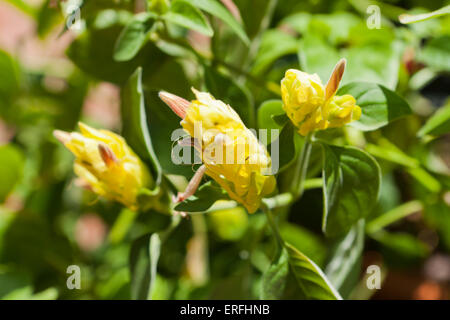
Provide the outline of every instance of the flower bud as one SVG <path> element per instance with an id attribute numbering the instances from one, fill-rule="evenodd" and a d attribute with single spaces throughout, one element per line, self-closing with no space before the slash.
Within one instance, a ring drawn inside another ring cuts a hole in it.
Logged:
<path id="1" fill-rule="evenodd" d="M 334 127 L 340 127 L 352 121 L 360 119 L 361 111 L 360 107 L 356 105 L 355 99 L 350 95 L 336 96 L 337 89 L 342 78 L 345 67 L 345 61 L 343 58 L 336 66 L 326 86 L 323 86 L 320 79 L 316 73 L 312 75 L 298 70 L 290 69 L 286 71 L 285 76 L 281 82 L 281 89 L 283 104 L 283 108 L 301 135 L 305 136 L 311 132 Z"/>
<path id="2" fill-rule="evenodd" d="M 184 119 L 180 122 L 184 129 L 195 141 L 194 145 L 199 152 L 206 169 L 205 173 L 210 176 L 229 193 L 230 198 L 244 205 L 251 214 L 259 208 L 262 198 L 274 190 L 276 181 L 273 175 L 267 175 L 271 167 L 271 159 L 265 147 L 260 143 L 256 137 L 244 124 L 237 113 L 228 105 L 219 100 L 214 99 L 210 94 L 193 89 L 196 99 L 187 106 L 184 99 L 165 93 L 160 93 L 160 97 L 179 115 Z"/>
<path id="3" fill-rule="evenodd" d="M 75 156 L 74 170 L 77 176 L 78 185 L 82 185 L 93 192 L 110 200 L 118 201 L 133 210 L 138 210 L 137 197 L 140 190 L 153 184 L 153 180 L 149 173 L 148 169 L 126 143 L 122 137 L 107 130 L 96 130 L 82 123 L 79 123 L 81 133 L 74 132 L 70 133 L 57 130 L 54 131 L 54 136 L 68 148 Z"/>

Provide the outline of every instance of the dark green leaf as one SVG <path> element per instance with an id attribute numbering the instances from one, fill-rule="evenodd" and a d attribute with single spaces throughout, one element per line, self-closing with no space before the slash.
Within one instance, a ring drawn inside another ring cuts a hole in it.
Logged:
<path id="1" fill-rule="evenodd" d="M 145 107 L 144 96 L 142 88 L 142 69 L 139 67 L 131 77 L 126 85 L 121 92 L 122 135 L 134 151 L 145 161 L 151 164 L 151 169 L 156 179 L 157 186 L 161 182 L 162 170 L 153 148 L 147 124 L 147 119 Z"/>
<path id="2" fill-rule="evenodd" d="M 222 188 L 216 184 L 209 181 L 198 188 L 195 194 L 177 205 L 174 209 L 178 211 L 193 212 L 203 212 L 207 210 L 218 200 L 224 199 L 228 199 L 226 192 Z"/>
<path id="3" fill-rule="evenodd" d="M 381 174 L 378 163 L 367 153 L 359 149 L 352 147 L 344 147 L 322 144 L 324 161 L 323 170 L 324 186 L 323 184 L 324 209 L 322 229 L 327 235 L 332 236 L 342 235 L 346 232 L 360 219 L 368 216 L 376 203 L 379 193 Z"/>
<path id="4" fill-rule="evenodd" d="M 226 103 L 231 105 L 233 108 L 239 115 L 246 125 L 250 128 L 254 128 L 254 121 L 253 98 L 251 94 L 247 88 L 237 82 L 232 78 L 209 67 L 205 67 L 205 84 L 211 94 L 215 96 L 215 98 L 222 100 Z"/>
<path id="5" fill-rule="evenodd" d="M 216 0 L 191 0 L 191 3 L 195 6 L 224 21 L 236 34 L 244 43 L 249 44 L 250 42 L 244 30 L 240 24 L 236 20 L 231 13 Z"/>
<path id="6" fill-rule="evenodd" d="M 183 0 L 176 0 L 171 3 L 169 11 L 163 16 L 164 19 L 170 22 L 181 26 L 190 29 L 197 31 L 208 36 L 213 36 L 213 31 L 208 21 L 201 11 L 194 6 L 188 2 Z"/>
<path id="7" fill-rule="evenodd" d="M 411 110 L 408 104 L 404 99 L 394 92 L 381 85 L 373 83 L 350 83 L 339 89 L 337 94 L 340 95 L 349 94 L 353 96 L 362 110 L 362 114 L 360 119 L 351 123 L 350 125 L 364 131 L 371 131 L 379 128 L 403 116 L 411 114 Z"/>
<path id="8" fill-rule="evenodd" d="M 144 73 L 153 73 L 157 71 L 167 56 L 161 51 L 151 42 L 147 42 L 133 59 L 129 61 L 114 61 L 113 56 L 116 41 L 124 27 L 120 24 L 116 24 L 102 29 L 96 29 L 92 28 L 87 30 L 77 37 L 68 48 L 67 55 L 75 64 L 78 67 L 86 73 L 98 79 L 123 85 L 126 82 L 137 67 L 142 66 Z"/>
<path id="9" fill-rule="evenodd" d="M 130 60 L 135 57 L 144 44 L 147 38 L 147 34 L 153 25 L 154 21 L 154 15 L 147 13 L 143 13 L 145 14 L 136 15 L 125 27 L 120 34 L 115 45 L 114 52 L 113 56 L 115 61 L 126 61 Z"/>

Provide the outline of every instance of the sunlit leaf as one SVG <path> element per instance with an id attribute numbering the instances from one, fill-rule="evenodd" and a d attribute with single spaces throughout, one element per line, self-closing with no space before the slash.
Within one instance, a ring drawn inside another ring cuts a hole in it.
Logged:
<path id="1" fill-rule="evenodd" d="M 146 41 L 148 32 L 153 25 L 154 21 L 154 16 L 148 13 L 143 13 L 145 14 L 136 15 L 125 27 L 120 34 L 115 45 L 114 52 L 114 60 L 119 61 L 127 61 L 133 58 L 139 51 L 145 42 Z"/>
<path id="2" fill-rule="evenodd" d="M 357 104 L 361 107 L 362 113 L 361 118 L 357 121 L 352 122 L 350 125 L 364 131 L 369 131 L 377 129 L 401 117 L 411 114 L 411 109 L 406 101 L 396 93 L 379 84 L 355 82 L 345 85 L 338 91 L 337 95 L 351 94 L 356 100 Z"/>
<path id="3" fill-rule="evenodd" d="M 161 166 L 155 153 L 153 147 L 147 124 L 147 117 L 145 108 L 144 95 L 142 87 L 142 69 L 138 68 L 129 80 L 126 86 L 122 89 L 121 96 L 122 133 L 130 146 L 143 159 L 148 161 L 151 165 L 157 184 L 159 184 L 161 180 L 162 172 Z"/>
<path id="4" fill-rule="evenodd" d="M 183 0 L 176 0 L 171 3 L 169 10 L 163 17 L 166 20 L 170 22 L 181 26 L 190 29 L 197 31 L 208 36 L 213 36 L 213 31 L 208 21 L 201 11 L 194 6 L 188 2 Z"/>
<path id="5" fill-rule="evenodd" d="M 227 9 L 218 2 L 220 1 L 212 0 L 191 0 L 190 2 L 195 6 L 224 21 L 236 34 L 244 43 L 249 44 L 249 40 L 243 28 L 239 23 Z"/>

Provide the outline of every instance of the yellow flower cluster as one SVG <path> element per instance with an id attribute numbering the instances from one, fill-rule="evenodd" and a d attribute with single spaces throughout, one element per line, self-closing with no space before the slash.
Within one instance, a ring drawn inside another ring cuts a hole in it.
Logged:
<path id="1" fill-rule="evenodd" d="M 335 95 L 345 67 L 345 60 L 336 66 L 336 67 L 326 86 L 322 85 L 321 81 L 317 74 L 309 74 L 298 70 L 290 69 L 286 71 L 285 76 L 281 82 L 281 91 L 283 103 L 283 108 L 291 120 L 298 129 L 300 134 L 305 136 L 311 132 L 331 128 L 340 127 L 352 121 L 360 119 L 361 114 L 361 110 L 353 96 L 347 94 L 342 96 Z"/>
<path id="2" fill-rule="evenodd" d="M 141 188 L 153 185 L 153 180 L 146 167 L 139 158 L 126 143 L 123 138 L 107 130 L 96 130 L 82 123 L 79 123 L 81 133 L 73 132 L 70 133 L 57 130 L 53 133 L 75 156 L 74 170 L 78 177 L 81 185 L 86 187 L 99 195 L 111 200 L 118 201 L 133 210 L 138 210 L 137 197 Z"/>
<path id="3" fill-rule="evenodd" d="M 258 209 L 262 198 L 274 190 L 276 183 L 274 176 L 270 175 L 271 159 L 265 147 L 260 143 L 256 137 L 244 124 L 237 113 L 228 105 L 219 100 L 214 99 L 210 94 L 193 90 L 197 99 L 185 106 L 182 111 L 171 106 L 177 114 L 183 117 L 181 124 L 185 131 L 194 139 L 196 148 L 200 153 L 206 169 L 206 174 L 210 176 L 229 193 L 230 198 L 244 205 L 249 212 L 253 213 Z"/>

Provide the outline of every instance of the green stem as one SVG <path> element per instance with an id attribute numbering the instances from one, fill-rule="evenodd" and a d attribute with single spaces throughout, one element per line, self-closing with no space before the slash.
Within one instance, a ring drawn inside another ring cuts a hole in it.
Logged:
<path id="1" fill-rule="evenodd" d="M 423 209 L 423 204 L 418 200 L 414 200 L 403 204 L 381 215 L 373 220 L 367 224 L 366 229 L 368 233 L 372 234 L 393 223 L 409 215 L 419 211 Z"/>
<path id="2" fill-rule="evenodd" d="M 304 189 L 304 183 L 306 176 L 309 159 L 312 147 L 312 133 L 309 133 L 305 138 L 303 147 L 297 161 L 295 169 L 291 186 L 291 192 L 295 199 L 299 198 L 302 194 Z"/>
<path id="3" fill-rule="evenodd" d="M 265 213 L 270 227 L 275 237 L 277 245 L 277 252 L 276 257 L 278 257 L 281 253 L 282 249 L 284 245 L 284 242 L 279 232 L 277 224 L 274 218 L 271 210 L 263 203 L 262 207 Z"/>

